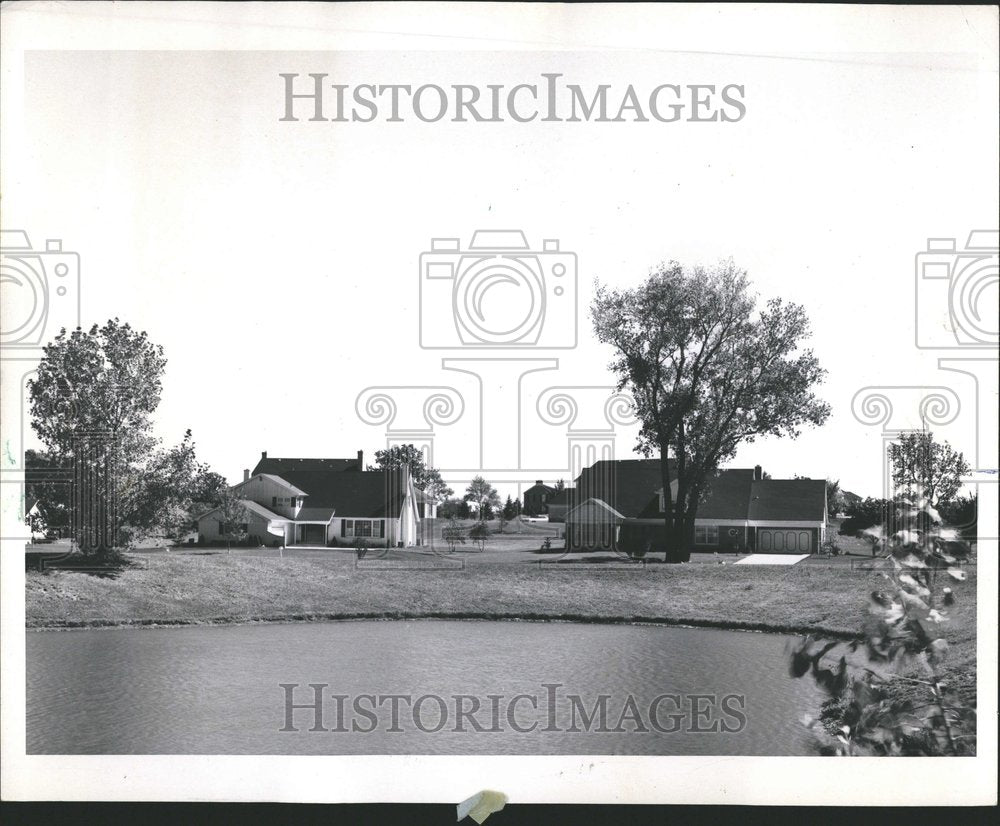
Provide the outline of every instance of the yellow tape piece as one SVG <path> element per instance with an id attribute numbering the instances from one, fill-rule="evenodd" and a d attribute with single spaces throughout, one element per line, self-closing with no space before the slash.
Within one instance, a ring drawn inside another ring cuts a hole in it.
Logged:
<path id="1" fill-rule="evenodd" d="M 504 808 L 508 798 L 503 793 L 491 790 L 483 790 L 457 805 L 457 820 L 460 821 L 469 816 L 478 824 L 482 824 L 490 814 L 497 812 Z"/>

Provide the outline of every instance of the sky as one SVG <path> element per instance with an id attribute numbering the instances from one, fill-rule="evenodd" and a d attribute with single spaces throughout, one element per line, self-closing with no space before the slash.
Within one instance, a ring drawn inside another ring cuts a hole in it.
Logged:
<path id="1" fill-rule="evenodd" d="M 880 17 L 880 39 L 860 25 L 845 26 L 822 55 L 772 32 L 747 42 L 743 54 L 690 54 L 649 44 L 596 52 L 592 25 L 586 50 L 529 51 L 506 42 L 432 42 L 435 48 L 291 51 L 32 51 L 25 56 L 20 161 L 5 183 L 5 227 L 26 230 L 36 248 L 55 237 L 81 256 L 80 293 L 84 325 L 117 317 L 148 333 L 169 358 L 156 434 L 173 443 L 192 428 L 200 457 L 233 482 L 261 456 L 370 456 L 385 443 L 385 429 L 359 420 L 355 399 L 368 387 L 449 386 L 463 396 L 461 419 L 436 431 L 434 461 L 443 468 L 476 469 L 482 418 L 484 453 L 503 458 L 521 438 L 521 467 L 511 459 L 497 481 L 566 478 L 566 427 L 538 420 L 538 395 L 553 386 L 614 386 L 607 348 L 595 342 L 587 313 L 596 283 L 635 286 L 661 260 L 708 264 L 730 258 L 747 271 L 762 300 L 776 295 L 807 307 L 814 334 L 808 343 L 829 374 L 817 394 L 833 406 L 829 422 L 794 439 L 767 439 L 741 448 L 732 466 L 762 465 L 773 477 L 829 477 L 861 495 L 877 495 L 882 483 L 881 434 L 855 419 L 851 401 L 862 387 L 949 385 L 965 402 L 960 416 L 938 433 L 969 453 L 974 449 L 973 384 L 936 366 L 944 352 L 915 348 L 915 308 L 926 285 L 917 283 L 915 258 L 930 237 L 957 238 L 961 248 L 970 230 L 997 227 L 997 78 L 975 25 L 964 31 L 947 9 L 931 14 L 900 8 L 895 18 Z M 420 348 L 421 257 L 435 237 L 459 237 L 463 250 L 480 229 L 521 229 L 533 251 L 552 238 L 575 257 L 576 312 L 552 301 L 545 323 L 579 330 L 576 349 L 513 354 L 559 361 L 558 368 L 525 376 L 519 417 L 516 370 L 486 385 L 483 417 L 474 376 L 442 368 L 442 358 L 472 358 L 478 353 Z M 736 123 L 561 123 L 283 122 L 283 73 L 324 72 L 339 83 L 538 84 L 542 72 L 561 72 L 564 82 L 648 89 L 662 83 L 743 85 L 747 115 Z M 618 426 L 617 457 L 632 457 L 636 428 Z M 935 28 L 947 47 L 935 54 Z"/>

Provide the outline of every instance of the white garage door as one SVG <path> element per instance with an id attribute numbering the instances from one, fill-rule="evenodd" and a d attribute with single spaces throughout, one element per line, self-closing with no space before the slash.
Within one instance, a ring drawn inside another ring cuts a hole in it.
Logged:
<path id="1" fill-rule="evenodd" d="M 812 532 L 807 530 L 781 529 L 758 529 L 758 553 L 812 553 Z"/>

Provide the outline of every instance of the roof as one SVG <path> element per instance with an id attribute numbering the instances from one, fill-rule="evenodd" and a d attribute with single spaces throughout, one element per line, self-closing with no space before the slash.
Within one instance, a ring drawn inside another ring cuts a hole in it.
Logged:
<path id="1" fill-rule="evenodd" d="M 612 519 L 620 520 L 627 518 L 606 502 L 598 498 L 591 498 L 576 506 L 570 513 L 575 514 L 577 521 L 582 521 L 586 516 L 596 514 L 609 514 Z M 597 521 L 602 522 L 607 521 L 607 517 Z"/>
<path id="2" fill-rule="evenodd" d="M 799 521 L 823 521 L 826 504 L 826 480 L 796 479 L 798 480 L 761 480 L 752 483 L 748 514 L 749 520 L 770 521 L 794 520 Z"/>
<path id="3" fill-rule="evenodd" d="M 732 468 L 721 471 L 708 482 L 706 495 L 696 512 L 697 519 L 776 521 L 823 521 L 826 502 L 826 480 L 754 480 L 754 468 Z M 639 460 L 603 460 L 584 470 L 577 479 L 576 487 L 563 492 L 571 513 L 574 505 L 592 500 L 602 500 L 626 518 L 635 519 L 663 518 L 664 514 L 659 508 L 659 492 L 663 487 L 659 459 Z M 674 482 L 675 471 L 674 460 L 670 459 L 670 473 Z"/>
<path id="4" fill-rule="evenodd" d="M 753 483 L 754 469 L 729 469 L 722 471 L 708 483 L 708 490 L 705 497 L 697 509 L 697 518 L 732 519 L 746 519 L 750 497 L 750 490 Z"/>
<path id="5" fill-rule="evenodd" d="M 250 511 L 255 513 L 268 520 L 291 521 L 288 517 L 284 517 L 274 513 L 263 506 L 251 500 L 245 499 L 240 499 L 239 502 Z M 217 506 L 197 516 L 197 520 L 201 520 L 220 510 L 221 506 Z"/>
<path id="6" fill-rule="evenodd" d="M 264 478 L 288 488 L 291 492 L 297 496 L 304 496 L 308 494 L 283 478 L 279 476 L 269 473 L 255 473 L 249 479 L 234 485 L 232 489 L 235 490 L 239 488 L 258 477 Z"/>
<path id="7" fill-rule="evenodd" d="M 335 458 L 266 458 L 262 457 L 258 462 L 251 475 L 264 474 L 272 474 L 287 479 L 286 473 L 290 471 L 321 471 L 330 472 L 361 471 L 357 457 L 339 459 Z"/>
<path id="8" fill-rule="evenodd" d="M 630 518 L 655 516 L 663 513 L 659 509 L 659 491 L 663 486 L 660 459 L 638 459 L 634 460 L 602 460 L 583 470 L 576 481 L 576 494 L 569 499 L 581 502 L 594 497 L 612 503 L 615 510 Z M 675 468 L 674 460 L 668 459 L 671 476 Z"/>
<path id="9" fill-rule="evenodd" d="M 304 507 L 299 509 L 294 519 L 295 522 L 329 522 L 333 517 L 334 513 L 334 509 L 330 507 Z"/>
<path id="10" fill-rule="evenodd" d="M 398 479 L 398 474 L 389 474 L 382 471 L 363 471 L 350 473 L 307 470 L 285 471 L 282 478 L 305 491 L 308 498 L 308 507 L 302 510 L 317 511 L 323 509 L 332 509 L 339 517 L 356 517 L 381 518 L 397 516 L 402 505 L 402 498 L 398 485 L 394 485 L 392 491 L 386 491 L 392 478 Z M 301 510 L 297 520 L 304 519 Z"/>
<path id="11" fill-rule="evenodd" d="M 535 492 L 556 492 L 556 487 L 537 483 L 524 490 L 524 495 Z"/>

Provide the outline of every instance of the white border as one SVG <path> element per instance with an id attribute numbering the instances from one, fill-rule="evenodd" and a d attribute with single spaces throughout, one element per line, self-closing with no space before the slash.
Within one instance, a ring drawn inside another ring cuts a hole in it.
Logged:
<path id="1" fill-rule="evenodd" d="M 505 792 L 511 802 L 968 805 L 996 803 L 997 541 L 980 546 L 978 655 L 979 757 L 911 760 L 733 757 L 364 757 L 283 757 L 181 756 L 63 757 L 25 755 L 24 581 L 20 553 L 0 552 L 2 584 L 2 795 L 4 799 L 362 802 L 381 801 L 460 801 L 486 787 Z M 318 4 L 74 3 L 23 2 L 3 5 L 2 52 L 4 178 L 16 178 L 21 113 L 24 51 L 31 49 L 222 49 L 226 50 L 439 49 L 645 49 L 768 55 L 877 52 L 902 56 L 931 52 L 959 54 L 973 70 L 996 73 L 996 9 L 990 7 L 784 6 L 631 6 L 365 4 L 330 7 Z M 997 524 L 997 485 L 981 488 L 982 524 Z"/>

